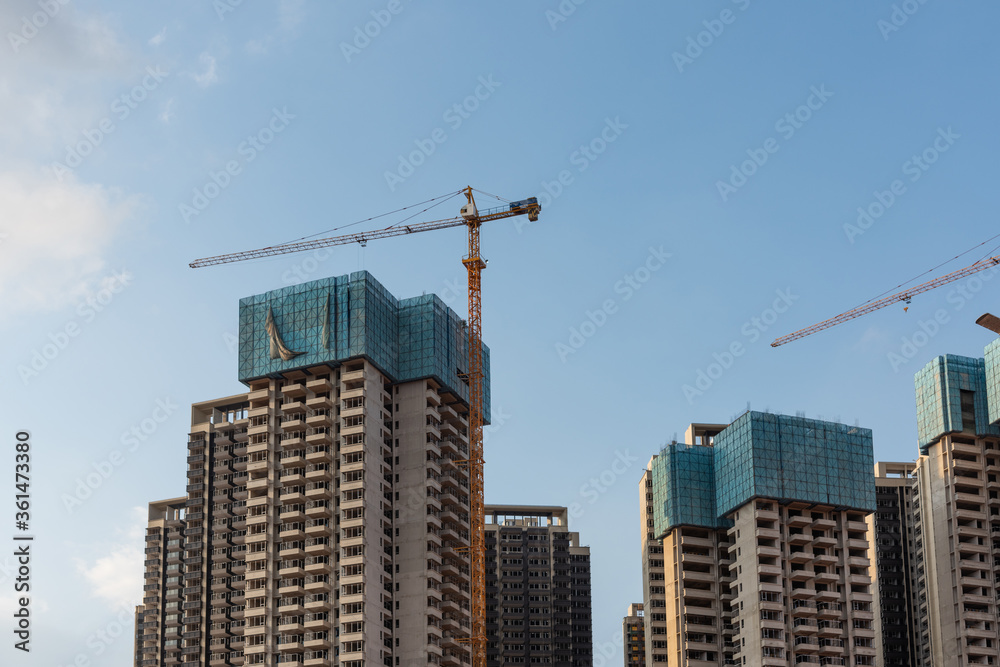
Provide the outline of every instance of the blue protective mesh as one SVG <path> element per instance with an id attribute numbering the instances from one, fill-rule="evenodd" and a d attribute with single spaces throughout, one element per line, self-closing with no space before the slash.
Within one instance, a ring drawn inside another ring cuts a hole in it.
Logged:
<path id="1" fill-rule="evenodd" d="M 748 411 L 714 438 L 715 506 L 722 517 L 756 497 L 788 501 L 798 501 L 871 511 L 875 510 L 875 493 L 872 434 L 870 429 L 804 418 Z"/>
<path id="2" fill-rule="evenodd" d="M 985 349 L 985 357 L 984 361 L 986 392 L 988 408 L 988 420 L 992 424 L 1000 420 L 1000 337 L 988 345 Z"/>
<path id="3" fill-rule="evenodd" d="M 732 524 L 726 520 L 719 520 L 715 507 L 715 476 L 712 446 L 678 444 L 674 443 L 665 447 L 653 462 L 652 472 L 653 488 L 654 532 L 660 538 L 676 527 L 682 525 L 712 528 L 724 528 Z"/>
<path id="4" fill-rule="evenodd" d="M 918 444 L 922 453 L 926 454 L 928 447 L 945 434 L 965 431 L 977 435 L 1000 435 L 1000 428 L 991 425 L 993 410 L 988 408 L 987 365 L 985 360 L 954 355 L 944 355 L 934 359 L 915 375 Z M 967 425 L 963 423 L 961 407 L 961 391 L 973 392 L 975 416 L 975 423 Z M 994 344 L 986 348 L 992 362 L 995 353 Z M 995 371 L 991 363 L 989 376 L 995 387 Z"/>
<path id="5" fill-rule="evenodd" d="M 239 380 L 244 382 L 322 363 L 337 364 L 353 358 L 366 357 L 396 383 L 431 377 L 467 402 L 469 397 L 468 385 L 458 375 L 468 367 L 467 329 L 463 320 L 435 294 L 398 300 L 365 270 L 348 275 L 322 279 L 241 299 L 239 307 Z M 300 355 L 288 360 L 272 359 L 266 323 L 269 310 L 285 346 Z M 490 422 L 490 350 L 483 344 L 484 384 L 484 422 Z"/>

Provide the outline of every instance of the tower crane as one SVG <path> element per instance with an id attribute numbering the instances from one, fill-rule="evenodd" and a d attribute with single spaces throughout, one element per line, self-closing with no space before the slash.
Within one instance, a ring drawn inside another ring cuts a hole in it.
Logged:
<path id="1" fill-rule="evenodd" d="M 468 371 L 463 377 L 469 384 L 469 459 L 459 462 L 467 466 L 470 479 L 470 511 L 471 635 L 465 640 L 471 647 L 473 667 L 486 667 L 485 598 L 485 545 L 483 423 L 483 383 L 484 377 L 481 342 L 481 272 L 487 265 L 480 252 L 480 228 L 483 223 L 526 214 L 531 222 L 537 221 L 541 208 L 534 197 L 479 212 L 476 206 L 472 187 L 466 187 L 461 192 L 468 198 L 458 217 L 409 225 L 398 225 L 372 231 L 312 240 L 301 241 L 200 259 L 190 262 L 190 268 L 198 268 L 340 245 L 356 243 L 365 246 L 372 240 L 465 225 L 468 230 L 468 255 L 461 260 L 468 272 Z"/>
<path id="2" fill-rule="evenodd" d="M 778 338 L 771 343 L 771 347 L 777 347 L 880 309 L 901 302 L 909 304 L 913 296 L 932 290 L 960 279 L 1000 265 L 1000 255 L 982 259 L 975 263 L 911 288 L 877 300 L 872 301 L 828 319 L 787 335 Z"/>

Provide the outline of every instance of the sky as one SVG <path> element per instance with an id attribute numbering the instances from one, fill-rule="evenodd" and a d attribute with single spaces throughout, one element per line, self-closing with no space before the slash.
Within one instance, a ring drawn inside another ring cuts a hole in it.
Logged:
<path id="1" fill-rule="evenodd" d="M 641 597 L 639 479 L 648 459 L 695 422 L 726 423 L 748 408 L 821 418 L 872 428 L 876 460 L 912 460 L 917 455 L 913 374 L 941 353 L 979 356 L 994 334 L 973 324 L 978 315 L 998 308 L 992 274 L 969 278 L 779 348 L 768 342 L 863 303 L 919 276 L 918 282 L 974 262 L 995 249 L 996 118 L 999 6 L 920 0 L 832 3 L 734 1 L 643 3 L 555 0 L 504 3 L 326 2 L 303 0 L 128 2 L 120 0 L 5 0 L 0 7 L 0 311 L 5 494 L 7 536 L 14 536 L 15 434 L 30 431 L 31 655 L 13 650 L 10 629 L 15 602 L 13 557 L 0 557 L 1 663 L 106 666 L 131 664 L 131 608 L 140 597 L 146 503 L 184 494 L 189 404 L 238 393 L 235 341 L 238 299 L 300 282 L 366 269 L 399 298 L 436 293 L 465 315 L 464 230 L 455 229 L 192 271 L 195 258 L 273 245 L 364 222 L 342 231 L 369 230 L 403 216 L 366 220 L 471 186 L 511 201 L 536 195 L 544 208 L 537 223 L 516 217 L 484 226 L 484 337 L 492 352 L 493 421 L 486 438 L 486 501 L 571 506 L 570 525 L 592 552 L 595 656 L 619 662 L 622 615 Z M 457 197 L 431 210 L 408 209 L 416 221 L 456 216 Z"/>

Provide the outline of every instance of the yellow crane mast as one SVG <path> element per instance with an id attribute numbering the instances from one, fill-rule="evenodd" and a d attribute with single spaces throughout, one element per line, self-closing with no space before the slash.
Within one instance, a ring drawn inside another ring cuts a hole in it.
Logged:
<path id="1" fill-rule="evenodd" d="M 409 225 L 393 226 L 373 231 L 305 241 L 301 241 L 200 259 L 190 263 L 191 268 L 196 268 L 280 255 L 331 246 L 358 243 L 364 246 L 371 240 L 466 225 L 468 232 L 468 256 L 461 260 L 468 272 L 468 367 L 465 379 L 469 385 L 469 458 L 463 462 L 468 468 L 470 480 L 470 514 L 471 632 L 466 641 L 470 644 L 473 667 L 486 667 L 485 598 L 485 531 L 484 500 L 483 403 L 483 386 L 484 376 L 482 352 L 481 272 L 487 265 L 480 252 L 480 227 L 485 222 L 526 214 L 532 222 L 537 220 L 541 209 L 536 198 L 528 198 L 482 212 L 478 211 L 471 186 L 461 192 L 468 198 L 458 217 Z"/>

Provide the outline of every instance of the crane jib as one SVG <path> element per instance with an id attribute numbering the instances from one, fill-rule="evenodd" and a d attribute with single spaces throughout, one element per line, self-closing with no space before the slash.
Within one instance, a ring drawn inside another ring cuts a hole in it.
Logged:
<path id="1" fill-rule="evenodd" d="M 498 207 L 481 212 L 477 210 L 471 186 L 462 190 L 468 201 L 462 208 L 460 217 L 411 225 L 390 227 L 379 230 L 329 238 L 297 242 L 197 260 L 189 265 L 194 268 L 352 243 L 366 244 L 370 240 L 465 225 L 468 229 L 469 253 L 463 264 L 467 267 L 469 296 L 467 333 L 468 367 L 464 375 L 469 385 L 468 408 L 468 457 L 466 461 L 469 479 L 469 530 L 468 546 L 458 545 L 459 550 L 468 550 L 470 564 L 470 630 L 467 636 L 456 639 L 469 645 L 472 658 L 472 667 L 487 667 L 486 651 L 487 639 L 485 601 L 485 539 L 483 430 L 484 380 L 482 341 L 481 273 L 485 265 L 480 252 L 480 228 L 483 222 L 526 214 L 532 223 L 538 219 L 541 208 L 535 197 L 508 203 L 507 207 Z"/>
<path id="2" fill-rule="evenodd" d="M 472 224 L 478 224 L 504 218 L 527 214 L 532 221 L 536 220 L 542 207 L 536 202 L 530 199 L 512 204 L 508 207 L 498 207 L 489 209 L 470 219 L 460 217 L 397 227 L 389 227 L 374 231 L 307 241 L 302 241 L 200 259 L 188 264 L 192 268 L 197 268 L 317 249 L 326 247 L 356 243 L 364 245 L 371 240 Z"/>
<path id="3" fill-rule="evenodd" d="M 778 338 L 771 343 L 771 347 L 777 347 L 810 335 L 896 303 L 902 302 L 909 303 L 914 296 L 937 288 L 963 278 L 1000 265 L 1000 256 L 994 256 L 980 260 L 973 264 L 931 280 L 915 287 L 883 298 L 858 307 L 790 334 Z"/>

